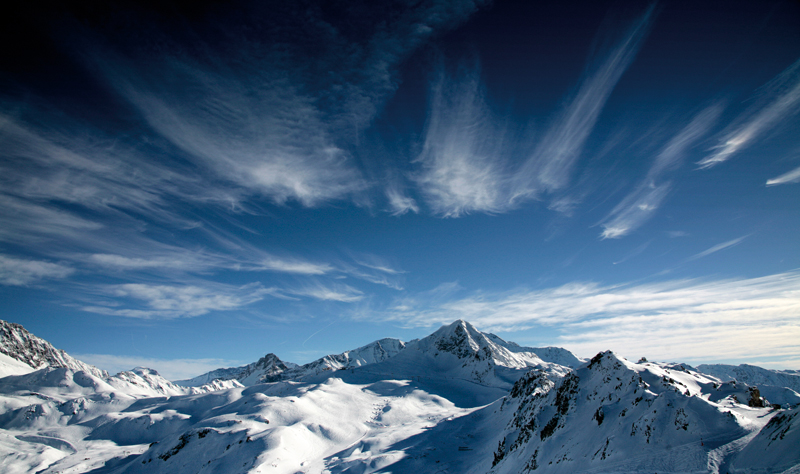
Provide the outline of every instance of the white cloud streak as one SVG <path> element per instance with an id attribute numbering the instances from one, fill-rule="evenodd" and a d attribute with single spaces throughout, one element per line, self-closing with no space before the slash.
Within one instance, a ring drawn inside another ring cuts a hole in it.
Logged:
<path id="1" fill-rule="evenodd" d="M 272 288 L 264 288 L 257 284 L 248 285 L 241 287 L 212 283 L 179 286 L 137 283 L 105 286 L 100 290 L 112 300 L 106 304 L 87 305 L 81 308 L 85 311 L 105 315 L 149 319 L 168 319 L 199 316 L 212 311 L 230 311 L 259 301 L 268 295 L 280 296 L 279 292 Z"/>
<path id="2" fill-rule="evenodd" d="M 347 285 L 341 284 L 329 286 L 319 282 L 310 282 L 301 287 L 294 289 L 285 290 L 286 293 L 295 295 L 308 297 L 324 301 L 334 301 L 338 302 L 351 303 L 359 301 L 364 298 L 364 293 Z"/>
<path id="3" fill-rule="evenodd" d="M 307 275 L 322 275 L 333 271 L 333 267 L 328 264 L 319 264 L 297 259 L 283 259 L 271 256 L 264 259 L 257 264 L 254 269 L 269 271 Z"/>
<path id="4" fill-rule="evenodd" d="M 448 29 L 466 19 L 484 2 L 479 0 L 425 2 L 400 10 L 389 22 L 363 20 L 384 14 L 380 5 L 353 5 L 354 17 L 344 26 L 326 17 L 322 9 L 309 9 L 288 3 L 277 13 L 256 9 L 248 15 L 220 16 L 215 23 L 224 31 L 212 49 L 199 44 L 174 50 L 164 47 L 147 54 L 125 55 L 96 50 L 88 60 L 142 115 L 154 131 L 185 152 L 192 161 L 250 193 L 261 194 L 280 204 L 292 201 L 311 207 L 333 200 L 353 198 L 370 186 L 347 150 L 370 123 L 385 100 L 398 86 L 393 71 L 400 60 L 428 39 L 435 31 Z M 165 45 L 194 38 L 193 32 L 175 31 L 161 33 Z M 358 41 L 341 29 L 359 27 Z M 234 33 L 249 30 L 259 31 L 261 35 Z M 413 209 L 413 203 L 406 201 L 404 208 Z"/>
<path id="5" fill-rule="evenodd" d="M 369 254 L 362 254 L 354 258 L 354 259 L 358 265 L 386 274 L 395 275 L 405 273 L 404 271 L 393 268 L 390 264 L 378 256 Z"/>
<path id="6" fill-rule="evenodd" d="M 4 145 L 4 162 L 0 168 L 5 196 L 52 209 L 59 209 L 55 203 L 68 203 L 96 211 L 115 213 L 118 209 L 147 215 L 153 218 L 178 222 L 185 220 L 179 214 L 170 210 L 166 198 L 178 196 L 190 200 L 207 202 L 213 200 L 216 191 L 198 185 L 199 176 L 192 176 L 170 167 L 164 160 L 154 161 L 147 157 L 147 152 L 106 137 L 98 131 L 73 123 L 66 125 L 34 125 L 0 114 L 0 137 Z"/>
<path id="7" fill-rule="evenodd" d="M 148 240 L 140 243 L 139 247 L 130 248 L 123 254 L 96 253 L 85 257 L 80 254 L 70 256 L 77 262 L 84 260 L 91 265 L 114 271 L 130 272 L 154 270 L 173 273 L 180 272 L 206 272 L 214 270 L 230 270 L 252 272 L 271 272 L 313 276 L 328 274 L 336 270 L 331 264 L 314 262 L 294 257 L 279 257 L 240 241 L 226 253 L 213 252 L 203 249 L 186 249 Z"/>
<path id="8" fill-rule="evenodd" d="M 688 258 L 687 261 L 695 260 L 712 254 L 736 245 L 740 243 L 749 236 L 742 236 L 742 237 L 721 243 Z"/>
<path id="9" fill-rule="evenodd" d="M 443 77 L 433 89 L 423 149 L 416 161 L 421 167 L 415 178 L 416 183 L 433 213 L 445 217 L 457 217 L 474 212 L 499 213 L 514 209 L 522 200 L 537 199 L 542 193 L 562 190 L 567 186 L 573 169 L 593 128 L 612 90 L 633 60 L 648 29 L 653 10 L 652 6 L 632 27 L 621 42 L 607 54 L 600 66 L 584 78 L 575 95 L 532 151 L 519 150 L 520 145 L 510 128 L 493 116 L 476 72 L 451 81 Z M 528 156 L 521 165 L 512 165 L 509 158 L 521 154 Z M 565 207 L 563 199 L 551 207 L 570 211 L 573 205 Z"/>
<path id="10" fill-rule="evenodd" d="M 502 212 L 509 204 L 505 190 L 508 178 L 503 167 L 504 130 L 496 124 L 485 101 L 479 79 L 476 74 L 454 84 L 442 79 L 434 89 L 423 149 L 416 161 L 421 164 L 422 171 L 416 178 L 417 183 L 434 213 L 446 217 L 457 217 L 474 212 Z"/>
<path id="11" fill-rule="evenodd" d="M 386 196 L 388 200 L 389 211 L 392 215 L 397 216 L 403 215 L 409 212 L 419 213 L 419 207 L 414 199 L 404 193 L 396 186 L 389 186 L 386 190 Z"/>
<path id="12" fill-rule="evenodd" d="M 775 97 L 765 105 L 748 113 L 752 116 L 730 131 L 726 133 L 716 151 L 698 163 L 699 168 L 706 169 L 728 160 L 733 155 L 747 146 L 765 132 L 798 111 L 800 107 L 800 59 L 765 86 L 768 91 L 767 96 Z"/>
<path id="13" fill-rule="evenodd" d="M 74 269 L 64 265 L 43 261 L 17 258 L 0 255 L 0 284 L 15 286 L 23 286 L 47 279 L 60 279 L 68 277 L 76 271 Z"/>
<path id="14" fill-rule="evenodd" d="M 768 180 L 766 183 L 767 186 L 773 186 L 783 184 L 797 183 L 800 182 L 800 167 L 786 173 L 775 178 Z"/>
<path id="15" fill-rule="evenodd" d="M 649 30 L 654 7 L 652 5 L 643 16 L 636 21 L 623 40 L 607 56 L 598 69 L 584 79 L 573 99 L 547 132 L 533 153 L 516 176 L 514 193 L 516 197 L 534 196 L 543 191 L 552 192 L 563 188 L 568 184 L 571 173 L 583 149 L 584 144 L 592 131 L 607 100 L 617 83 L 634 59 L 644 38 Z"/>
<path id="16" fill-rule="evenodd" d="M 648 220 L 659 207 L 666 197 L 671 187 L 670 182 L 658 185 L 650 182 L 640 186 L 620 202 L 612 211 L 603 224 L 603 231 L 600 237 L 604 239 L 620 238 L 628 234 Z"/>
<path id="17" fill-rule="evenodd" d="M 330 199 L 339 199 L 366 188 L 366 184 L 344 150 L 336 145 L 321 114 L 313 105 L 313 98 L 302 95 L 288 84 L 279 84 L 255 70 L 246 75 L 253 84 L 268 84 L 271 88 L 263 89 L 203 68 L 199 65 L 177 65 L 167 62 L 160 67 L 181 77 L 181 82 L 192 85 L 195 96 L 188 99 L 168 90 L 159 91 L 155 85 L 125 83 L 127 71 L 111 76 L 128 100 L 138 108 L 153 129 L 219 175 L 240 186 L 261 193 L 282 204 L 291 199 L 312 207 Z"/>
<path id="18" fill-rule="evenodd" d="M 459 318 L 468 320 L 485 330 L 520 331 L 541 326 L 552 327 L 562 334 L 553 344 L 562 345 L 582 355 L 591 355 L 601 350 L 612 349 L 630 357 L 645 356 L 676 360 L 751 359 L 773 355 L 796 361 L 800 353 L 797 342 L 800 332 L 800 270 L 757 278 L 708 281 L 680 280 L 641 285 L 603 286 L 593 283 L 574 283 L 550 289 L 494 294 L 477 294 L 464 298 L 438 302 L 408 298 L 386 311 L 372 313 L 410 326 L 423 327 L 448 323 Z"/>
<path id="19" fill-rule="evenodd" d="M 623 237 L 639 227 L 652 217 L 667 196 L 671 188 L 671 182 L 659 183 L 666 173 L 679 167 L 684 160 L 688 149 L 705 136 L 718 118 L 722 110 L 722 105 L 716 104 L 705 109 L 699 113 L 676 135 L 668 142 L 656 157 L 645 179 L 611 211 L 602 224 L 603 228 L 601 238 L 606 239 Z"/>
<path id="20" fill-rule="evenodd" d="M 104 227 L 101 223 L 86 219 L 71 212 L 17 198 L 0 193 L 0 222 L 4 222 L 0 229 L 0 240 L 13 243 L 30 245 L 32 243 L 56 239 L 66 239 L 78 241 L 85 237 L 86 235 Z"/>

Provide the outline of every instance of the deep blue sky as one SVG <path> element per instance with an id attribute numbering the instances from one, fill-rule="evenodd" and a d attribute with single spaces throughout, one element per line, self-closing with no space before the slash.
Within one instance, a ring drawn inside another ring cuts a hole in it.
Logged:
<path id="1" fill-rule="evenodd" d="M 0 318 L 18 323 L 70 353 L 112 371 L 145 364 L 177 379 L 217 367 L 250 362 L 270 351 L 298 364 L 389 336 L 411 340 L 459 317 L 520 344 L 564 346 L 585 357 L 609 348 L 627 357 L 696 362 L 753 363 L 775 368 L 800 368 L 800 6 L 797 2 L 498 2 L 433 0 L 381 2 L 120 2 L 26 2 L 4 17 L 0 95 Z"/>

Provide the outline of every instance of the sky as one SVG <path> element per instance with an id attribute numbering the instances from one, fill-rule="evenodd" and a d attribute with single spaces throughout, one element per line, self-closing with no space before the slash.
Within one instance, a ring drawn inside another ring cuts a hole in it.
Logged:
<path id="1" fill-rule="evenodd" d="M 18 2 L 2 20 L 0 70 L 0 318 L 19 324 L 74 356 L 112 372 L 146 365 L 175 380 L 220 367 L 247 364 L 270 352 L 301 364 L 388 336 L 411 341 L 459 318 L 524 346 L 562 346 L 585 358 L 608 348 L 625 357 L 692 363 L 749 363 L 771 368 L 800 369 L 800 4 L 794 1 L 532 2 L 464 0 L 171 2 Z"/>

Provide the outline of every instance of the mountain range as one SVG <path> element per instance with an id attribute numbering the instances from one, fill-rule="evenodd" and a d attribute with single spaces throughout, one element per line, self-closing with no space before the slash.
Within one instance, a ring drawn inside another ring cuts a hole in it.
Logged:
<path id="1" fill-rule="evenodd" d="M 526 348 L 479 330 L 466 321 L 455 321 L 424 338 L 405 342 L 388 338 L 302 365 L 285 362 L 272 353 L 243 367 L 223 368 L 183 381 L 170 382 L 151 369 L 139 368 L 113 375 L 69 356 L 16 324 L 0 321 L 0 459 L 4 472 L 167 473 L 300 473 L 444 472 L 459 473 L 663 472 L 800 473 L 800 421 L 798 417 L 800 373 L 749 366 L 699 365 L 627 360 L 609 351 L 584 360 L 561 348 Z"/>

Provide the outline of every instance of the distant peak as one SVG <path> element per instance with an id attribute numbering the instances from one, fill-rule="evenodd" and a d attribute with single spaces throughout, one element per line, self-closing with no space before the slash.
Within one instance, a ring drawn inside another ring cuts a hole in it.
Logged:
<path id="1" fill-rule="evenodd" d="M 160 374 L 155 370 L 150 368 L 144 367 L 138 366 L 140 367 L 136 367 L 131 371 L 139 375 L 147 375 L 160 376 Z"/>
<path id="2" fill-rule="evenodd" d="M 596 366 L 603 366 L 617 362 L 621 363 L 620 359 L 611 349 L 606 351 L 600 352 L 591 359 L 588 364 L 587 368 L 591 369 Z"/>
<path id="3" fill-rule="evenodd" d="M 458 329 L 462 329 L 469 333 L 475 334 L 476 333 L 480 333 L 472 324 L 467 321 L 459 319 L 448 325 L 442 327 L 447 333 L 451 333 L 458 330 Z"/>

